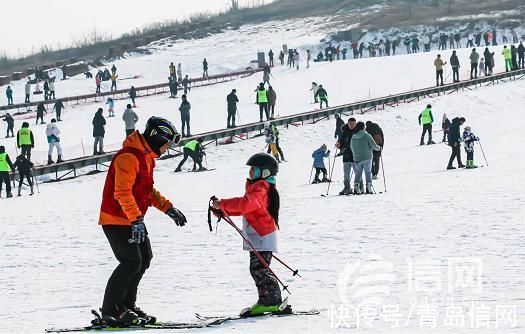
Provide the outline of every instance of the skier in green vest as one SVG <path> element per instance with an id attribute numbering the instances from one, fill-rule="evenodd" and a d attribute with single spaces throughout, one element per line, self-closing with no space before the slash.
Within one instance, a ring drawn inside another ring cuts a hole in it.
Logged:
<path id="1" fill-rule="evenodd" d="M 434 144 L 436 143 L 432 140 L 432 124 L 434 120 L 433 117 L 431 109 L 432 107 L 429 103 L 426 108 L 423 110 L 419 116 L 418 121 L 419 119 L 419 124 L 423 126 L 423 129 L 420 142 L 420 145 L 424 145 L 424 138 L 427 131 L 429 135 L 429 137 L 427 144 L 429 145 Z"/>
<path id="2" fill-rule="evenodd" d="M 29 123 L 27 122 L 23 122 L 22 127 L 17 133 L 17 147 L 22 150 L 21 151 L 22 155 L 26 156 L 28 160 L 31 160 L 31 149 L 34 148 L 34 140 L 32 131 L 29 128 Z"/>
<path id="3" fill-rule="evenodd" d="M 183 165 L 190 156 L 193 161 L 193 167 L 192 171 L 202 171 L 207 169 L 202 166 L 202 156 L 206 155 L 203 149 L 202 144 L 203 141 L 202 138 L 198 138 L 198 139 L 190 141 L 184 145 L 183 150 L 184 155 L 183 159 L 179 164 L 175 170 L 175 172 L 180 172 Z M 196 169 L 196 165 L 200 166 Z"/>
<path id="4" fill-rule="evenodd" d="M 256 91 L 256 102 L 259 106 L 260 114 L 260 122 L 264 121 L 263 120 L 263 110 L 265 113 L 267 122 L 271 118 L 269 117 L 268 102 L 268 93 L 266 89 L 265 88 L 264 83 L 260 83 L 259 87 Z"/>
<path id="5" fill-rule="evenodd" d="M 1 195 L 2 187 L 4 182 L 6 184 L 6 188 L 7 198 L 12 197 L 11 188 L 11 184 L 10 173 L 15 170 L 13 165 L 8 155 L 5 151 L 5 147 L 0 145 L 0 197 Z"/>

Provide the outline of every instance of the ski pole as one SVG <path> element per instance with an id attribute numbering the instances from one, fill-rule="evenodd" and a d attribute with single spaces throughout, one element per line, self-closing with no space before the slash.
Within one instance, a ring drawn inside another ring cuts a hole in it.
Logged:
<path id="1" fill-rule="evenodd" d="M 235 229 L 242 238 L 249 246 L 252 250 L 261 263 L 276 279 L 282 286 L 283 290 L 291 294 L 287 287 L 280 279 L 273 270 L 272 270 L 264 259 L 254 247 L 252 243 L 246 238 L 239 227 L 232 221 L 230 217 L 220 210 L 214 209 L 211 205 L 211 201 L 218 199 L 213 195 L 210 199 L 210 211 L 215 213 L 219 216 L 219 220 L 223 219 L 231 226 Z M 211 231 L 211 216 L 208 222 L 209 222 L 209 226 Z"/>
<path id="2" fill-rule="evenodd" d="M 312 165 L 312 167 L 309 179 L 308 183 L 311 183 L 311 179 L 313 172 L 314 167 Z"/>
<path id="3" fill-rule="evenodd" d="M 330 173 L 330 181 L 328 182 L 327 193 L 326 191 L 326 196 L 328 196 L 330 188 L 332 182 L 332 178 L 335 166 L 335 162 L 337 154 L 338 149 L 337 146 L 334 155 L 334 162 L 331 167 L 332 167 L 332 169 Z"/>
<path id="4" fill-rule="evenodd" d="M 40 194 L 39 189 L 38 183 L 36 175 L 34 168 L 32 168 L 33 170 L 33 179 L 34 179 L 38 194 Z"/>
<path id="5" fill-rule="evenodd" d="M 238 122 L 241 126 L 243 125 L 240 112 L 238 108 L 236 108 L 236 113 L 238 117 L 239 122 L 238 120 Z"/>
<path id="6" fill-rule="evenodd" d="M 483 155 L 486 163 L 487 167 L 489 166 L 488 163 L 488 162 L 485 155 L 482 145 L 480 141 L 477 141 L 479 144 Z"/>
<path id="7" fill-rule="evenodd" d="M 381 153 L 380 159 L 381 157 L 381 166 L 383 177 L 385 193 L 387 192 L 386 181 L 384 167 L 383 162 L 383 158 Z"/>
<path id="8" fill-rule="evenodd" d="M 295 270 L 293 269 L 280 259 L 276 256 L 273 254 L 272 253 L 272 257 L 277 260 L 277 261 L 283 265 L 293 273 L 293 276 L 297 276 L 296 275 L 301 278 L 303 277 L 298 273 L 298 269 Z"/>

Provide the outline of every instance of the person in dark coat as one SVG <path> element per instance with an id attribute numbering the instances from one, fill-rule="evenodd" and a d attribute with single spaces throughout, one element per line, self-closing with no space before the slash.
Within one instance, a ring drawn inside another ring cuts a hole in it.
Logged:
<path id="1" fill-rule="evenodd" d="M 519 68 L 518 65 L 518 51 L 514 44 L 513 46 L 512 44 L 511 49 L 511 54 L 512 70 L 516 70 Z"/>
<path id="2" fill-rule="evenodd" d="M 13 166 L 18 169 L 19 175 L 18 196 L 21 196 L 21 191 L 23 183 L 24 177 L 27 181 L 31 191 L 30 195 L 34 194 L 33 188 L 32 175 L 31 171 L 34 166 L 34 164 L 30 161 L 22 154 L 17 157 L 17 158 Z"/>
<path id="3" fill-rule="evenodd" d="M 206 58 L 204 58 L 203 63 L 203 77 L 208 77 L 208 66 L 209 66 Z"/>
<path id="4" fill-rule="evenodd" d="M 44 89 L 44 100 L 48 100 L 49 98 L 49 84 L 47 80 L 45 80 L 44 83 L 43 87 Z"/>
<path id="5" fill-rule="evenodd" d="M 92 121 L 93 127 L 94 147 L 93 155 L 101 154 L 105 153 L 103 149 L 104 143 L 105 129 L 106 121 L 103 115 L 103 109 L 99 108 L 96 113 Z M 97 149 L 97 144 L 98 146 L 98 152 Z"/>
<path id="6" fill-rule="evenodd" d="M 459 78 L 459 71 L 460 65 L 459 60 L 457 56 L 456 51 L 454 50 L 451 57 L 450 58 L 450 64 L 452 68 L 453 72 L 453 82 L 456 83 L 460 81 Z"/>
<path id="7" fill-rule="evenodd" d="M 7 133 L 5 138 L 14 137 L 14 120 L 12 116 L 8 113 L 7 112 L 3 119 L 7 124 Z M 9 135 L 11 132 L 11 136 Z"/>
<path id="8" fill-rule="evenodd" d="M 191 105 L 189 101 L 188 102 L 187 97 L 184 93 L 184 95 L 182 95 L 182 101 L 180 106 L 179 109 L 181 117 L 182 129 L 182 137 L 189 137 L 191 136 L 190 125 L 190 115 Z M 186 128 L 186 133 L 185 131 Z"/>
<path id="9" fill-rule="evenodd" d="M 334 139 L 335 137 L 338 141 L 341 138 L 342 134 L 342 126 L 346 125 L 345 124 L 339 113 L 336 113 L 334 116 L 336 120 L 335 132 Z"/>
<path id="10" fill-rule="evenodd" d="M 384 146 L 384 135 L 382 130 L 380 126 L 376 123 L 370 121 L 366 121 L 366 132 L 370 134 L 374 140 L 377 145 L 381 147 L 380 151 L 373 150 L 372 169 L 371 168 L 372 174 L 372 179 L 376 179 L 379 172 L 380 164 L 381 153 Z"/>
<path id="11" fill-rule="evenodd" d="M 342 134 L 339 140 L 337 141 L 336 146 L 342 153 L 343 157 L 344 185 L 344 189 L 338 194 L 343 195 L 348 195 L 352 193 L 351 185 L 351 171 L 354 165 L 354 160 L 352 151 L 350 146 L 352 137 L 354 133 L 355 129 L 357 123 L 355 118 L 351 117 L 348 121 L 341 129 Z"/>
<path id="12" fill-rule="evenodd" d="M 463 168 L 466 166 L 461 163 L 461 132 L 460 128 L 466 121 L 464 117 L 457 117 L 452 120 L 449 131 L 448 140 L 448 145 L 451 147 L 452 151 L 447 168 L 448 170 L 457 169 L 452 165 L 455 158 L 456 160 L 457 158 L 458 168 Z"/>
<path id="13" fill-rule="evenodd" d="M 522 69 L 525 68 L 525 48 L 522 41 L 520 43 L 517 49 L 518 57 L 518 67 Z"/>
<path id="14" fill-rule="evenodd" d="M 63 108 L 64 110 L 64 105 L 61 100 L 57 100 L 55 103 L 53 108 L 56 112 L 56 118 L 58 122 L 62 121 L 61 118 L 61 113 Z"/>
<path id="15" fill-rule="evenodd" d="M 133 86 L 131 86 L 131 88 L 129 92 L 129 95 L 132 101 L 134 109 L 136 107 L 135 100 L 137 96 L 136 88 Z"/>
<path id="16" fill-rule="evenodd" d="M 276 97 L 277 99 L 276 93 L 272 86 L 269 86 L 268 89 L 267 93 L 268 99 L 268 107 L 270 115 L 270 119 L 274 119 L 275 107 L 276 101 Z"/>
<path id="17" fill-rule="evenodd" d="M 43 103 L 42 102 L 38 104 L 37 109 L 37 113 L 36 124 L 38 124 L 38 121 L 40 118 L 41 122 L 40 124 L 45 124 L 43 117 L 45 112 L 47 115 L 47 111 Z"/>
<path id="18" fill-rule="evenodd" d="M 227 128 L 232 128 L 236 127 L 235 122 L 236 115 L 237 111 L 237 104 L 239 101 L 238 97 L 236 95 L 236 89 L 233 89 L 231 93 L 227 95 L 227 110 L 228 114 L 227 121 Z"/>
<path id="19" fill-rule="evenodd" d="M 168 78 L 169 82 L 170 94 L 170 98 L 175 98 L 177 95 L 178 91 L 178 87 L 177 80 L 173 79 L 175 78 L 171 76 L 169 77 Z"/>

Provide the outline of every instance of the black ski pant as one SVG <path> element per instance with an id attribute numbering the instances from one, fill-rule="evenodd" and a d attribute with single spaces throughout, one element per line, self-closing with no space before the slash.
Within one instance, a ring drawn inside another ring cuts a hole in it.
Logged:
<path id="1" fill-rule="evenodd" d="M 235 127 L 236 115 L 237 110 L 236 106 L 228 106 L 228 113 L 227 124 L 227 128 Z"/>
<path id="2" fill-rule="evenodd" d="M 259 298 L 257 303 L 268 306 L 276 305 L 280 305 L 282 301 L 281 293 L 279 284 L 277 280 L 258 258 L 255 253 L 251 251 L 250 254 L 250 273 L 254 281 L 258 291 Z M 266 263 L 270 265 L 273 255 L 271 251 L 259 251 L 259 253 Z"/>
<path id="3" fill-rule="evenodd" d="M 190 126 L 190 113 L 188 112 L 181 112 L 181 124 L 182 122 L 181 128 L 183 138 L 185 136 L 189 137 L 191 135 Z M 186 133 L 185 131 L 186 128 Z"/>
<path id="4" fill-rule="evenodd" d="M 7 131 L 6 137 L 9 137 L 9 133 L 11 133 L 11 136 L 15 136 L 14 135 L 13 125 L 8 125 L 7 130 Z"/>
<path id="5" fill-rule="evenodd" d="M 271 104 L 270 106 L 269 104 L 269 111 L 271 118 L 274 118 L 275 106 L 275 104 Z"/>
<path id="6" fill-rule="evenodd" d="M 114 254 L 119 263 L 109 279 L 106 287 L 102 309 L 103 315 L 118 316 L 122 311 L 135 305 L 137 294 L 137 289 L 145 271 L 149 268 L 152 257 L 153 257 L 149 238 L 146 236 L 145 242 L 140 244 L 127 242 L 131 237 L 131 226 L 103 226 L 103 230 L 108 240 Z"/>
<path id="7" fill-rule="evenodd" d="M 525 54 L 521 54 L 517 57 L 519 58 L 518 62 L 519 68 L 524 68 L 525 66 Z"/>
<path id="8" fill-rule="evenodd" d="M 470 77 L 471 79 L 476 78 L 477 78 L 478 72 L 478 63 L 471 63 L 471 68 Z"/>
<path id="9" fill-rule="evenodd" d="M 262 123 L 263 119 L 263 110 L 266 116 L 266 120 L 268 120 L 270 119 L 268 107 L 268 103 L 259 103 L 260 116 L 260 120 Z"/>
<path id="10" fill-rule="evenodd" d="M 25 103 L 29 103 L 30 101 L 30 94 L 25 94 Z"/>
<path id="11" fill-rule="evenodd" d="M 57 108 L 59 109 L 56 109 L 56 113 L 57 121 L 61 121 L 61 108 Z"/>
<path id="12" fill-rule="evenodd" d="M 323 179 L 326 179 L 328 174 L 326 168 L 321 168 L 315 167 L 315 171 L 316 170 L 314 181 L 315 180 L 319 181 L 319 174 L 322 173 L 323 173 Z"/>
<path id="13" fill-rule="evenodd" d="M 424 138 L 426 133 L 428 132 L 429 137 L 428 142 L 429 144 L 432 140 L 432 124 L 431 123 L 427 124 L 423 124 L 423 128 L 421 137 L 421 141 L 420 142 L 422 146 L 424 143 Z"/>
<path id="14" fill-rule="evenodd" d="M 443 129 L 443 140 L 442 140 L 443 142 L 448 141 L 448 139 L 449 129 Z"/>
<path id="15" fill-rule="evenodd" d="M 379 172 L 380 166 L 381 151 L 373 151 L 372 168 L 372 174 L 373 176 L 377 176 Z"/>
<path id="16" fill-rule="evenodd" d="M 466 153 L 467 157 L 467 161 L 471 160 L 472 162 L 474 159 L 474 151 L 467 151 Z"/>
<path id="17" fill-rule="evenodd" d="M 197 152 L 190 149 L 186 147 L 183 148 L 183 152 L 184 154 L 183 159 L 179 164 L 177 168 L 179 171 L 190 156 L 191 157 L 193 161 L 193 169 L 197 168 L 196 167 L 196 163 L 199 167 L 199 169 L 202 168 L 202 163 L 200 155 Z"/>
<path id="18" fill-rule="evenodd" d="M 28 160 L 31 160 L 31 151 L 32 147 L 29 145 L 21 145 L 21 154 L 27 157 Z"/>
<path id="19" fill-rule="evenodd" d="M 18 186 L 19 188 L 21 187 L 23 183 L 23 180 L 25 177 L 30 187 L 33 187 L 32 176 L 30 172 L 20 172 L 20 177 Z"/>
<path id="20" fill-rule="evenodd" d="M 452 146 L 451 147 L 452 151 L 451 156 L 449 160 L 448 166 L 451 167 L 454 160 L 457 159 L 458 167 L 462 165 L 463 165 L 461 161 L 461 155 L 460 148 L 461 148 L 459 143 L 456 143 Z"/>
<path id="21" fill-rule="evenodd" d="M 437 86 L 441 85 L 445 84 L 443 82 L 443 71 L 442 69 L 440 70 L 436 70 L 436 80 Z M 441 84 L 440 83 L 441 80 Z"/>
<path id="22" fill-rule="evenodd" d="M 6 185 L 6 192 L 7 194 L 11 193 L 11 189 L 10 176 L 9 172 L 0 172 L 0 193 L 1 193 L 3 185 L 4 182 Z"/>
<path id="23" fill-rule="evenodd" d="M 453 82 L 459 82 L 459 68 L 458 66 L 454 66 L 452 67 L 453 73 Z"/>
<path id="24" fill-rule="evenodd" d="M 115 90 L 115 91 L 117 90 L 117 86 L 116 81 L 112 81 L 112 84 L 110 90 L 111 91 Z"/>
<path id="25" fill-rule="evenodd" d="M 44 123 L 43 116 L 43 114 L 37 114 L 36 123 L 34 124 L 38 124 L 38 120 L 40 119 L 42 125 Z"/>
<path id="26" fill-rule="evenodd" d="M 135 130 L 136 129 L 127 129 L 125 130 L 126 134 L 126 138 L 127 137 L 132 134 Z"/>

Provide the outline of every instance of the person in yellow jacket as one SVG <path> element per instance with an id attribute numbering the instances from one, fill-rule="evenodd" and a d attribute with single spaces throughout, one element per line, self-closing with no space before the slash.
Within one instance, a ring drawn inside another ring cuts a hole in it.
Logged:
<path id="1" fill-rule="evenodd" d="M 436 60 L 435 58 L 434 64 L 436 71 L 436 80 L 437 86 L 442 86 L 444 85 L 443 78 L 443 66 L 447 64 L 447 62 L 444 62 L 442 59 L 440 54 L 438 54 Z"/>
<path id="2" fill-rule="evenodd" d="M 110 91 L 117 90 L 117 83 L 118 75 L 115 73 L 114 72 L 111 76 L 111 80 L 112 82 Z"/>
<path id="3" fill-rule="evenodd" d="M 202 171 L 207 169 L 202 166 L 202 157 L 206 154 L 202 146 L 203 141 L 201 137 L 196 139 L 192 140 L 185 144 L 183 148 L 183 152 L 184 156 L 182 161 L 179 164 L 175 170 L 175 172 L 180 172 L 182 167 L 189 157 L 191 157 L 193 161 L 193 167 L 192 171 Z M 200 166 L 197 170 L 196 165 Z"/>
<path id="4" fill-rule="evenodd" d="M 0 145 L 0 195 L 1 197 L 2 187 L 5 182 L 6 186 L 7 199 L 8 198 L 12 197 L 11 186 L 11 182 L 10 173 L 15 170 L 13 164 L 10 159 L 9 155 L 5 151 L 5 147 Z"/>
<path id="5" fill-rule="evenodd" d="M 17 133 L 17 147 L 21 150 L 21 154 L 27 157 L 28 160 L 31 160 L 31 149 L 34 148 L 34 139 L 32 131 L 29 128 L 29 123 L 27 122 L 23 122 L 22 127 Z"/>
<path id="6" fill-rule="evenodd" d="M 511 69 L 512 71 L 512 54 L 510 49 L 505 45 L 503 49 L 502 54 L 504 56 L 506 72 L 509 72 Z"/>

